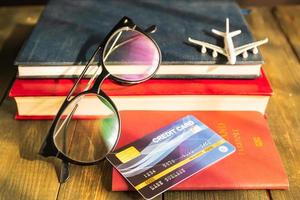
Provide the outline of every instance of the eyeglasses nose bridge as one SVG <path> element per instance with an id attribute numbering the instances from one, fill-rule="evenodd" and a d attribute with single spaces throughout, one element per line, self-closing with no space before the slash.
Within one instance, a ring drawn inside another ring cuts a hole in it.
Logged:
<path id="1" fill-rule="evenodd" d="M 98 93 L 99 93 L 100 87 L 102 83 L 110 74 L 105 67 L 105 65 L 104 67 L 102 63 L 102 69 L 100 74 L 99 75 L 96 79 L 91 89 L 91 91 Z"/>

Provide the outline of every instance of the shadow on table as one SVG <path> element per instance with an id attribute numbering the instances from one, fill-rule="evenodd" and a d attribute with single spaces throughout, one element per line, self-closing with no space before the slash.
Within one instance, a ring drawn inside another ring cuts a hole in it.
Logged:
<path id="1" fill-rule="evenodd" d="M 17 24 L 12 31 L 9 36 L 0 47 L 0 83 L 1 81 L 0 88 L 0 105 L 8 92 L 12 83 L 15 78 L 17 70 L 17 68 L 14 64 L 14 61 L 23 43 L 27 38 L 31 32 L 33 28 L 31 25 Z M 4 31 L 4 29 L 0 31 L 3 34 L 7 34 L 5 29 Z"/>
<path id="2" fill-rule="evenodd" d="M 10 33 L 6 32 L 11 30 L 10 28 L 5 29 L 1 30 L 1 34 L 8 35 L 10 36 L 2 42 L 4 43 L 0 47 L 0 111 L 1 111 L 0 115 L 1 121 L 5 124 L 3 124 L 5 131 L 2 128 L 3 134 L 10 134 L 9 139 L 13 142 L 18 144 L 20 152 L 19 152 L 21 157 L 27 159 L 32 160 L 37 158 L 37 153 L 43 137 L 44 137 L 47 131 L 49 122 L 43 121 L 44 122 L 34 121 L 19 121 L 14 119 L 14 117 L 17 112 L 17 108 L 16 104 L 12 98 L 6 97 L 14 80 L 16 76 L 17 68 L 14 64 L 14 61 L 23 43 L 28 37 L 33 29 L 33 25 L 23 24 L 16 24 L 15 26 Z M 43 130 L 44 134 L 41 134 L 41 130 Z"/>

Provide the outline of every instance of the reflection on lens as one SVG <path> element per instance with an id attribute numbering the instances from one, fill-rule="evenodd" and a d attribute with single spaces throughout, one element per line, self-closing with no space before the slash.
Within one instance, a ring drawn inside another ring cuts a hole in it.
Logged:
<path id="1" fill-rule="evenodd" d="M 103 158 L 108 152 L 112 150 L 118 139 L 119 129 L 119 121 L 116 112 L 107 100 L 95 94 L 91 94 L 87 95 L 82 95 L 73 100 L 72 101 L 65 110 L 58 121 L 54 133 L 54 143 L 60 151 L 68 157 L 74 160 L 84 162 L 94 162 Z M 85 120 L 78 120 L 77 115 L 84 116 Z"/>
<path id="2" fill-rule="evenodd" d="M 114 34 L 109 40 L 104 50 L 103 58 L 105 66 L 110 73 L 114 76 L 120 79 L 127 81 L 139 81 L 147 78 L 154 74 L 154 73 L 158 67 L 159 63 L 160 56 L 157 47 L 152 40 L 143 34 L 137 31 L 131 30 L 126 30 L 122 29 Z"/>

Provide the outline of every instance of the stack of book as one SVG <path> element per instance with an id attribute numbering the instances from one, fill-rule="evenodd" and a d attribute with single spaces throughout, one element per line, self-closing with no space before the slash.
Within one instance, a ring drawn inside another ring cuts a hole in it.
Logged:
<path id="1" fill-rule="evenodd" d="M 107 79 L 102 86 L 103 90 L 115 103 L 121 115 L 122 121 L 122 132 L 119 146 L 124 145 L 187 114 L 193 114 L 236 146 L 238 151 L 235 155 L 194 176 L 178 185 L 174 189 L 194 190 L 201 189 L 259 189 L 274 188 L 287 189 L 288 181 L 276 149 L 271 137 L 264 114 L 269 99 L 272 94 L 272 90 L 268 80 L 261 66 L 263 62 L 260 54 L 249 54 L 248 58 L 237 57 L 236 65 L 227 65 L 226 57 L 220 56 L 214 59 L 210 53 L 202 55 L 198 48 L 187 43 L 187 37 L 192 37 L 218 45 L 222 42 L 222 38 L 217 38 L 208 34 L 211 28 L 225 30 L 225 18 L 229 17 L 233 29 L 242 29 L 242 35 L 234 37 L 234 44 L 237 46 L 254 41 L 237 5 L 229 1 L 222 2 L 218 1 L 206 2 L 196 1 L 176 1 L 171 4 L 167 1 L 111 1 L 107 0 L 101 1 L 92 0 L 82 1 L 51 0 L 47 6 L 38 23 L 21 50 L 16 60 L 18 67 L 18 76 L 14 83 L 9 95 L 16 100 L 18 111 L 15 119 L 52 119 L 94 50 L 104 37 L 123 16 L 127 16 L 133 19 L 135 23 L 145 28 L 153 24 L 157 24 L 158 30 L 152 36 L 159 45 L 162 52 L 162 63 L 154 78 L 143 83 L 130 86 L 119 85 Z M 128 185 L 117 172 L 113 171 L 112 190 L 129 190 Z M 84 87 L 89 79 L 83 79 L 78 87 Z M 76 115 L 87 116 L 91 114 L 83 112 Z M 89 106 L 93 106 L 93 101 L 89 101 Z M 133 124 L 143 124 L 143 126 L 137 126 Z"/>

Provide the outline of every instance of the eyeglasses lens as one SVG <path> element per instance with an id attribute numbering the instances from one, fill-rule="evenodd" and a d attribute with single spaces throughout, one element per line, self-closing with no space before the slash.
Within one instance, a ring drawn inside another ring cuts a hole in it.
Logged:
<path id="1" fill-rule="evenodd" d="M 105 47 L 103 56 L 104 64 L 107 70 L 114 76 L 125 81 L 140 81 L 146 79 L 154 74 L 159 65 L 160 57 L 157 47 L 152 40 L 145 35 L 137 31 L 129 29 L 122 29 L 118 31 L 110 38 Z"/>
<path id="2" fill-rule="evenodd" d="M 54 143 L 61 152 L 71 159 L 82 162 L 94 162 L 103 158 L 108 152 L 112 150 L 118 139 L 119 129 L 119 124 L 118 117 L 115 111 L 107 100 L 95 94 L 90 94 L 86 95 L 81 95 L 72 100 L 72 101 L 66 108 L 58 120 L 54 133 Z M 79 120 L 78 115 L 85 118 L 85 120 Z"/>

